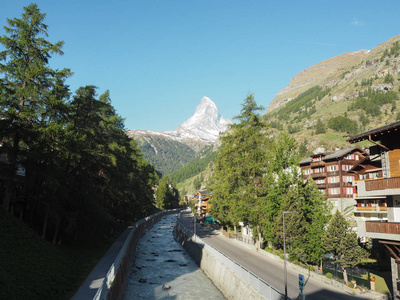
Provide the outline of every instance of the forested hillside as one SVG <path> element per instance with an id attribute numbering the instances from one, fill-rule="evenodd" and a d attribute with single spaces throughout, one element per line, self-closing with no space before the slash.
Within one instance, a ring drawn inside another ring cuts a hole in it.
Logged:
<path id="1" fill-rule="evenodd" d="M 263 118 L 271 125 L 270 133 L 286 132 L 293 134 L 298 142 L 307 144 L 310 151 L 322 146 L 327 149 L 344 147 L 347 143 L 346 136 L 353 134 L 400 119 L 400 72 L 400 47 L 399 43 L 400 35 L 388 40 L 370 51 L 360 51 L 337 56 L 317 64 L 301 72 L 294 77 L 288 87 L 284 88 L 273 101 Z"/>
<path id="2" fill-rule="evenodd" d="M 141 150 L 144 159 L 150 162 L 161 174 L 165 174 L 173 172 L 184 166 L 186 164 L 196 156 L 196 152 L 190 147 L 183 143 L 154 135 L 147 135 L 145 136 L 141 136 L 136 139 L 138 146 Z"/>
<path id="3" fill-rule="evenodd" d="M 216 153 L 212 144 L 203 148 L 196 157 L 184 166 L 177 170 L 172 173 L 168 174 L 169 177 L 172 182 L 182 182 L 185 180 L 195 176 L 202 172 L 214 161 Z"/>

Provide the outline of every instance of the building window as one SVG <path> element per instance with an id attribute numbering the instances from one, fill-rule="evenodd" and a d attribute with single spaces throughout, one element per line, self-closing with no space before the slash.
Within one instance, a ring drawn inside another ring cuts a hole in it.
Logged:
<path id="1" fill-rule="evenodd" d="M 330 188 L 329 191 L 330 196 L 331 195 L 335 195 L 339 194 L 339 189 L 337 188 Z"/>
<path id="2" fill-rule="evenodd" d="M 337 183 L 338 181 L 338 177 L 336 176 L 331 176 L 333 177 L 329 177 L 328 180 L 329 183 Z"/>
<path id="3" fill-rule="evenodd" d="M 310 175 L 311 173 L 311 169 L 305 169 L 304 172 L 305 175 Z"/>
<path id="4" fill-rule="evenodd" d="M 325 182 L 325 180 L 323 179 L 320 179 L 316 180 L 316 183 L 319 184 L 324 184 Z"/>
<path id="5" fill-rule="evenodd" d="M 367 179 L 367 174 L 359 174 L 360 181 L 361 180 Z"/>
<path id="6" fill-rule="evenodd" d="M 346 187 L 348 188 L 343 188 L 343 193 L 347 195 L 351 195 L 354 194 L 354 190 L 353 187 Z"/>
<path id="7" fill-rule="evenodd" d="M 315 170 L 314 168 L 314 173 L 323 173 L 324 172 L 324 168 L 316 168 Z"/>
<path id="8" fill-rule="evenodd" d="M 342 170 L 347 171 L 351 169 L 352 167 L 352 165 L 342 165 Z"/>
<path id="9" fill-rule="evenodd" d="M 379 177 L 379 172 L 372 172 L 367 175 L 369 175 L 369 179 L 374 179 Z"/>
<path id="10" fill-rule="evenodd" d="M 343 176 L 342 178 L 342 182 L 353 183 L 354 181 L 354 176 Z"/>
<path id="11" fill-rule="evenodd" d="M 333 165 L 329 166 L 329 171 L 336 171 L 337 169 L 337 165 Z"/>

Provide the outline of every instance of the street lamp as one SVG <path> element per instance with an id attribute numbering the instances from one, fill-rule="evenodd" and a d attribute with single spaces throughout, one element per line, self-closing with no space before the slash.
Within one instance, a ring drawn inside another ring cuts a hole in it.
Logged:
<path id="1" fill-rule="evenodd" d="M 287 299 L 287 278 L 286 261 L 286 254 L 285 237 L 285 222 L 284 220 L 285 214 L 295 213 L 292 211 L 284 211 L 282 212 L 283 222 L 283 237 L 284 255 L 284 274 L 285 292 L 285 299 Z"/>

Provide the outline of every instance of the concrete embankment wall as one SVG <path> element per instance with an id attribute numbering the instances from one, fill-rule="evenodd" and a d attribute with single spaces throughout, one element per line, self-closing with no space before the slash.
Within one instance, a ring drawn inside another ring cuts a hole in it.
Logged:
<path id="1" fill-rule="evenodd" d="M 90 299 L 97 300 L 118 300 L 122 299 L 129 277 L 129 271 L 137 243 L 147 230 L 160 220 L 163 216 L 179 212 L 181 209 L 174 209 L 160 212 L 139 221 L 130 226 L 121 236 L 119 240 L 123 239 L 121 247 L 117 244 L 122 242 L 117 240 L 111 248 L 115 245 L 118 250 L 111 254 L 106 254 L 100 262 L 96 266 L 75 295 L 72 300 Z"/>
<path id="2" fill-rule="evenodd" d="M 196 236 L 178 223 L 174 230 L 174 238 L 180 243 L 208 277 L 209 277 L 226 298 L 234 300 L 239 299 L 267 299 L 276 300 L 285 299 L 282 294 L 260 278 L 226 256 Z"/>

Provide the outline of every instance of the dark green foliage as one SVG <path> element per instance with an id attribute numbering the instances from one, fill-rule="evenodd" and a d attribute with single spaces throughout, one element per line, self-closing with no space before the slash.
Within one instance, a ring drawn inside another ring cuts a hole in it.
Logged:
<path id="1" fill-rule="evenodd" d="M 288 126 L 288 132 L 289 134 L 293 134 L 299 132 L 300 130 L 299 126 L 292 126 L 290 123 Z"/>
<path id="2" fill-rule="evenodd" d="M 193 183 L 195 189 L 198 190 L 201 188 L 202 183 L 204 180 L 204 176 L 200 175 L 196 177 Z"/>
<path id="3" fill-rule="evenodd" d="M 299 146 L 298 153 L 299 151 L 299 157 L 302 158 L 308 157 L 311 153 L 312 152 L 308 150 L 307 143 L 308 145 L 307 140 L 303 140 L 303 141 Z"/>
<path id="4" fill-rule="evenodd" d="M 43 38 L 47 36 L 47 27 L 43 22 L 45 16 L 34 3 L 25 8 L 21 19 L 13 19 L 8 21 L 10 27 L 6 29 L 6 35 L 0 38 L 0 42 L 7 50 L 0 53 L 0 125 L 0 134 L 3 144 L 2 150 L 8 154 L 10 164 L 2 164 L 0 170 L 1 189 L 0 194 L 3 207 L 30 224 L 34 228 L 45 238 L 56 244 L 61 241 L 96 239 L 108 236 L 133 220 L 140 218 L 154 211 L 152 203 L 153 195 L 151 186 L 157 180 L 154 168 L 144 161 L 136 144 L 125 134 L 123 120 L 113 109 L 108 91 L 97 98 L 95 86 L 88 86 L 79 88 L 70 102 L 70 91 L 63 81 L 72 74 L 67 68 L 56 72 L 48 66 L 52 54 L 61 54 L 62 41 L 52 45 Z M 25 169 L 25 176 L 19 176 L 16 169 L 22 165 Z"/>
<path id="5" fill-rule="evenodd" d="M 230 128 L 221 138 L 222 143 L 217 154 L 211 188 L 213 192 L 212 206 L 213 216 L 225 224 L 230 224 L 237 225 L 239 221 L 248 222 L 256 218 L 254 208 L 256 208 L 256 203 L 264 196 L 265 190 L 265 186 L 263 183 L 265 179 L 266 152 L 270 141 L 262 131 L 266 125 L 260 121 L 258 112 L 264 109 L 257 105 L 252 94 L 243 101 L 241 114 L 234 118 L 240 121 L 238 124 L 232 124 Z"/>
<path id="6" fill-rule="evenodd" d="M 326 133 L 326 129 L 325 124 L 320 120 L 322 119 L 318 119 L 317 124 L 316 122 L 315 133 L 318 134 L 322 134 Z"/>
<path id="7" fill-rule="evenodd" d="M 137 140 L 138 145 L 141 150 L 143 157 L 153 165 L 159 171 L 163 174 L 171 173 L 183 167 L 196 156 L 196 152 L 193 149 L 186 145 L 177 141 L 175 141 L 156 136 L 150 136 L 143 137 L 139 137 Z"/>
<path id="8" fill-rule="evenodd" d="M 361 81 L 361 86 L 371 86 L 373 82 L 374 79 L 372 78 L 368 78 L 370 79 L 363 78 Z"/>
<path id="9" fill-rule="evenodd" d="M 275 128 L 279 130 L 279 131 L 283 131 L 283 126 L 280 122 L 276 121 L 272 121 L 270 122 L 269 123 L 269 124 L 271 128 Z"/>
<path id="10" fill-rule="evenodd" d="M 332 129 L 339 132 L 344 132 L 348 134 L 353 135 L 357 133 L 358 131 L 358 127 L 357 122 L 346 117 L 342 116 L 338 116 L 330 119 L 327 126 Z"/>
<path id="11" fill-rule="evenodd" d="M 397 92 L 391 91 L 382 92 L 369 89 L 363 92 L 360 92 L 354 103 L 351 104 L 348 109 L 349 111 L 360 109 L 364 110 L 366 114 L 376 117 L 381 114 L 381 107 L 385 104 L 393 104 L 398 98 Z"/>
<path id="12" fill-rule="evenodd" d="M 163 176 L 160 181 L 156 192 L 156 204 L 159 209 L 163 210 L 167 209 L 171 209 L 179 207 L 179 192 L 174 186 L 169 179 L 168 176 Z"/>
<path id="13" fill-rule="evenodd" d="M 322 243 L 326 251 L 330 253 L 334 256 L 335 261 L 341 264 L 344 272 L 344 279 L 347 284 L 347 278 L 346 267 L 352 267 L 360 263 L 368 257 L 368 252 L 358 245 L 357 233 L 352 229 L 349 223 L 339 211 L 336 211 L 329 222 L 326 230 L 323 236 Z"/>
<path id="14" fill-rule="evenodd" d="M 195 158 L 181 168 L 172 173 L 168 174 L 172 182 L 182 182 L 185 180 L 195 176 L 205 170 L 210 163 L 213 162 L 216 156 L 216 152 L 213 149 L 213 145 L 207 146 L 203 148 Z"/>
<path id="15" fill-rule="evenodd" d="M 368 117 L 365 117 L 367 116 L 363 113 L 365 112 L 361 112 L 359 118 L 360 121 L 363 126 L 367 125 L 367 123 L 368 125 L 370 121 Z"/>
<path id="16" fill-rule="evenodd" d="M 315 86 L 306 91 L 295 98 L 278 110 L 277 115 L 280 120 L 289 120 L 292 114 L 297 114 L 296 119 L 297 121 L 301 121 L 302 119 L 307 118 L 312 114 L 316 112 L 316 108 L 315 107 L 314 102 L 320 100 L 324 97 L 330 92 L 330 88 L 323 88 L 319 86 Z"/>
<path id="17" fill-rule="evenodd" d="M 389 73 L 385 76 L 384 81 L 384 83 L 392 83 L 392 85 L 394 81 L 394 77 Z"/>

